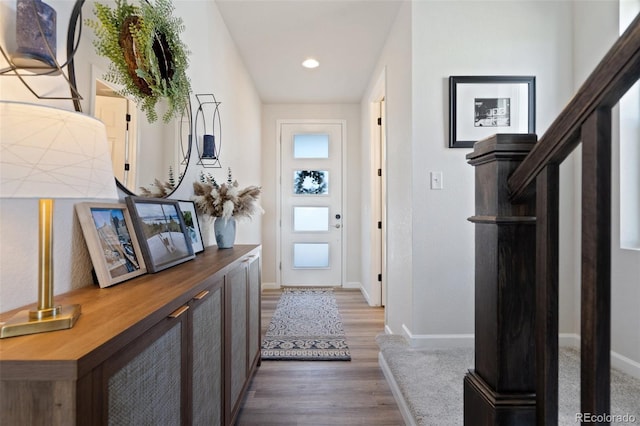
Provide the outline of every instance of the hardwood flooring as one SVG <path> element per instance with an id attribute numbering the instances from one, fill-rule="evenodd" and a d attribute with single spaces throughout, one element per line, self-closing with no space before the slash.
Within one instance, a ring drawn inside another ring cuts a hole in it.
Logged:
<path id="1" fill-rule="evenodd" d="M 403 420 L 390 389 L 378 364 L 378 348 L 374 336 L 384 331 L 384 308 L 370 308 L 359 291 L 337 290 L 336 297 L 352 359 L 348 361 L 263 361 L 252 380 L 237 420 L 237 425 L 258 425 L 262 426 L 277 425 L 404 425 Z M 280 291 L 269 290 L 262 293 L 262 326 L 263 334 L 267 328 L 280 296 Z"/>

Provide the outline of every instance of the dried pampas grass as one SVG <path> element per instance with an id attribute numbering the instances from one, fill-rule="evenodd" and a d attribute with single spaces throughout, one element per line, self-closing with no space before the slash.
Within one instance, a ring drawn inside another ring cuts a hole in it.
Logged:
<path id="1" fill-rule="evenodd" d="M 229 218 L 233 216 L 236 218 L 248 218 L 257 213 L 264 212 L 257 201 L 261 192 L 261 187 L 257 186 L 249 186 L 241 190 L 236 180 L 232 184 L 224 183 L 219 186 L 209 183 L 193 182 L 194 194 L 193 200 L 198 210 L 203 214 L 215 217 Z"/>

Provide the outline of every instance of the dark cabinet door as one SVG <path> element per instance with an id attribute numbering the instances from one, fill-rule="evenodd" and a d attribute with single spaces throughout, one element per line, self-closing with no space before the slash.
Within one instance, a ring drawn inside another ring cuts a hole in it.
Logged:
<path id="1" fill-rule="evenodd" d="M 224 415 L 223 396 L 224 392 L 223 385 L 224 322 L 223 313 L 223 280 L 196 295 L 192 303 L 192 367 L 191 371 L 192 377 L 191 393 L 192 411 L 192 425 L 222 425 Z"/>
<path id="2" fill-rule="evenodd" d="M 226 275 L 225 290 L 226 294 L 225 315 L 227 335 L 225 341 L 227 345 L 225 363 L 226 412 L 226 424 L 232 423 L 239 408 L 242 392 L 248 377 L 248 350 L 247 346 L 248 332 L 248 321 L 247 310 L 248 306 L 247 289 L 247 277 L 245 264 L 242 263 Z"/>
<path id="3" fill-rule="evenodd" d="M 183 314 L 189 309 L 184 306 L 104 362 L 98 374 L 102 383 L 98 384 L 100 399 L 98 412 L 102 413 L 96 424 L 121 425 L 179 425 L 183 423 L 183 379 L 185 372 L 185 361 L 183 353 L 183 342 L 188 315 Z"/>

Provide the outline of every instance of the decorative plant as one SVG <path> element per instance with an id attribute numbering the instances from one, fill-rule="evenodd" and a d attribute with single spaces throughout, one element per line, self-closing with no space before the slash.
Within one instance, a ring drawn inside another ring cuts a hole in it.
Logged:
<path id="1" fill-rule="evenodd" d="M 198 210 L 203 214 L 213 217 L 221 217 L 227 219 L 231 217 L 240 218 L 249 218 L 254 214 L 263 212 L 258 203 L 258 199 L 261 192 L 261 187 L 257 186 L 251 186 L 241 189 L 237 181 L 232 181 L 231 173 L 231 169 L 229 169 L 227 182 L 220 185 L 218 185 L 213 176 L 201 174 L 200 182 L 193 182 L 194 191 L 194 195 L 193 199 Z"/>
<path id="2" fill-rule="evenodd" d="M 158 101 L 162 98 L 168 99 L 168 109 L 163 115 L 163 119 L 166 123 L 183 111 L 189 99 L 191 88 L 186 72 L 189 52 L 179 36 L 184 29 L 183 19 L 172 16 L 173 6 L 170 0 L 155 0 L 155 4 L 142 0 L 140 5 L 129 4 L 126 0 L 116 0 L 114 9 L 99 3 L 95 3 L 95 13 L 97 20 L 86 19 L 86 24 L 95 31 L 96 38 L 93 43 L 98 54 L 111 59 L 105 79 L 123 87 L 119 94 L 133 97 L 145 113 L 149 122 L 154 122 L 159 118 L 155 108 Z"/>
<path id="3" fill-rule="evenodd" d="M 153 184 L 150 185 L 150 188 L 140 187 L 140 196 L 144 197 L 163 198 L 170 195 L 175 189 L 176 183 L 172 166 L 169 166 L 168 175 L 168 179 L 165 183 L 156 178 Z M 181 180 L 183 174 L 180 174 L 179 180 Z"/>

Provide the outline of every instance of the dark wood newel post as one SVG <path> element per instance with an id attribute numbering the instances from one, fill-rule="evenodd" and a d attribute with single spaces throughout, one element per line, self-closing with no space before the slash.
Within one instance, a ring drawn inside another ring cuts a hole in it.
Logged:
<path id="1" fill-rule="evenodd" d="M 467 155 L 468 162 L 475 167 L 475 195 L 476 213 L 469 220 L 475 224 L 475 369 L 468 372 L 464 380 L 464 421 L 466 426 L 497 425 L 527 426 L 535 424 L 535 249 L 536 245 L 535 212 L 535 197 L 529 196 L 524 204 L 512 204 L 509 199 L 507 180 L 537 141 L 536 135 L 499 134 L 476 143 L 473 152 Z"/>

